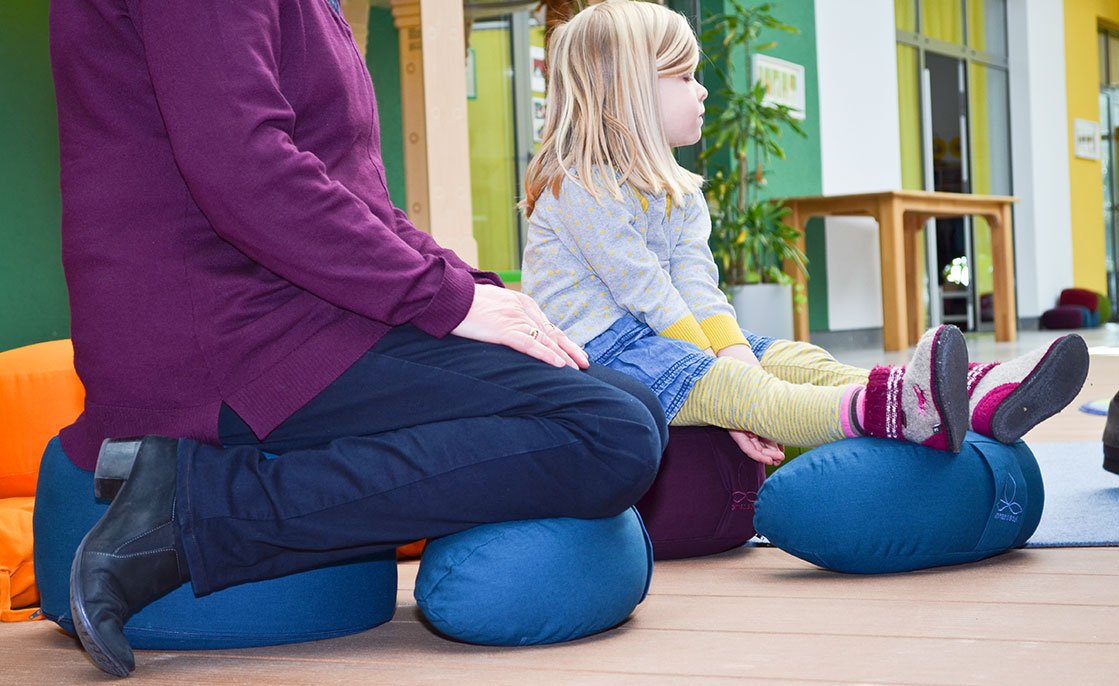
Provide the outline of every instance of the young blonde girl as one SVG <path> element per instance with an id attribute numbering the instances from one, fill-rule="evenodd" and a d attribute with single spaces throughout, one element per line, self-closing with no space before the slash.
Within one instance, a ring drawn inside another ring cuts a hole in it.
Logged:
<path id="1" fill-rule="evenodd" d="M 707 243 L 711 227 L 700 176 L 683 169 L 673 158 L 672 147 L 698 142 L 707 90 L 693 78 L 700 54 L 694 34 L 682 16 L 654 3 L 626 0 L 611 0 L 585 9 L 554 32 L 549 49 L 549 100 L 542 148 L 527 169 L 523 208 L 530 222 L 523 266 L 523 288 L 540 303 L 548 318 L 584 348 L 592 361 L 624 371 L 644 382 L 656 393 L 672 425 L 714 425 L 729 429 L 743 452 L 760 463 L 777 464 L 783 457 L 779 444 L 809 447 L 847 437 L 867 435 L 902 439 L 944 450 L 958 452 L 969 427 L 1008 443 L 1016 440 L 1033 425 L 1060 410 L 1076 395 L 1087 373 L 1087 348 L 1074 334 L 1004 364 L 969 365 L 965 341 L 957 328 L 945 325 L 926 331 L 907 366 L 880 366 L 867 370 L 842 364 L 818 346 L 760 336 L 739 329 L 732 309 L 717 285 L 717 271 Z"/>

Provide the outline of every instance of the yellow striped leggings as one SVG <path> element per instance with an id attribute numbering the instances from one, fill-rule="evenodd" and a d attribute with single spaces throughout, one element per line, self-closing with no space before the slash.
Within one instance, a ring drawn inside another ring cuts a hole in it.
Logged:
<path id="1" fill-rule="evenodd" d="M 671 423 L 680 426 L 711 425 L 725 428 L 746 430 L 788 446 L 812 447 L 846 437 L 843 420 L 852 385 L 866 386 L 869 371 L 841 363 L 828 352 L 817 346 L 803 342 L 776 340 L 763 354 L 760 367 L 731 358 L 719 358 L 706 374 L 700 378 Z"/>

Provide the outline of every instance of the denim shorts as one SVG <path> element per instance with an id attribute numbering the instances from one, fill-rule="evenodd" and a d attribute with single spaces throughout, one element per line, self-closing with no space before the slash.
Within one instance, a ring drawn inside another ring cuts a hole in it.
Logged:
<path id="1" fill-rule="evenodd" d="M 625 315 L 614 323 L 604 332 L 587 343 L 584 349 L 591 361 L 627 374 L 649 387 L 657 397 L 669 422 L 675 416 L 696 383 L 710 368 L 716 359 L 689 342 L 657 335 L 651 328 L 631 315 Z M 760 359 L 775 339 L 742 331 L 756 356 Z"/>

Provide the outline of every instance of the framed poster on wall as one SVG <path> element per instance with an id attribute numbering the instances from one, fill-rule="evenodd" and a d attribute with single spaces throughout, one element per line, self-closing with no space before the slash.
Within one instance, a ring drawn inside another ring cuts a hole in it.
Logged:
<path id="1" fill-rule="evenodd" d="M 1101 147 L 1100 124 L 1096 121 L 1080 119 L 1074 119 L 1074 156 L 1081 159 L 1097 160 L 1101 159 Z"/>

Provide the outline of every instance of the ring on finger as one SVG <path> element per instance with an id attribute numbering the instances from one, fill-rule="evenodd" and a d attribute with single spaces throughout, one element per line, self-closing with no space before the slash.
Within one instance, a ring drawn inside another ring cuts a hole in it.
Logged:
<path id="1" fill-rule="evenodd" d="M 533 340 L 537 339 L 540 333 L 540 329 L 533 327 L 528 333 L 528 334 Z"/>
<path id="2" fill-rule="evenodd" d="M 543 326 L 543 327 L 546 332 L 550 333 L 557 328 L 554 324 L 550 322 L 546 322 Z"/>

